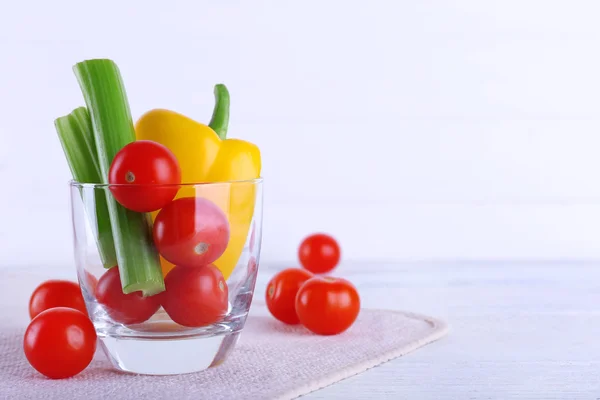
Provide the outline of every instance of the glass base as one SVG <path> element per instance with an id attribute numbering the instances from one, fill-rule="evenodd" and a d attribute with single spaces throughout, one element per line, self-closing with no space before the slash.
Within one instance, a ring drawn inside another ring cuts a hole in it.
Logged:
<path id="1" fill-rule="evenodd" d="M 219 365 L 225 360 L 238 339 L 240 331 L 226 335 L 211 336 L 207 337 L 202 336 L 183 338 L 161 339 L 141 339 L 107 336 L 99 337 L 100 344 L 115 369 L 125 372 L 148 375 L 171 375 L 198 372 Z"/>
<path id="2" fill-rule="evenodd" d="M 235 320 L 200 328 L 185 328 L 166 319 L 164 311 L 160 310 L 151 320 L 137 326 L 109 325 L 97 324 L 96 329 L 101 347 L 115 369 L 125 372 L 148 375 L 171 375 L 191 373 L 201 371 L 221 364 L 227 357 L 237 342 L 245 319 L 245 315 L 239 317 Z"/>

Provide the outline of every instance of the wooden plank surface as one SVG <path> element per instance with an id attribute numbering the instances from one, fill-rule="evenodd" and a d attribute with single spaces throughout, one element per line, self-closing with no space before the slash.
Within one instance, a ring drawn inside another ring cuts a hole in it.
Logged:
<path id="1" fill-rule="evenodd" d="M 502 262 L 386 263 L 344 263 L 334 273 L 350 280 L 358 287 L 364 307 L 406 310 L 430 315 L 448 321 L 451 332 L 439 341 L 414 352 L 331 386 L 307 395 L 306 399 L 499 399 L 600 400 L 600 263 L 547 261 L 534 263 Z M 38 277 L 73 278 L 74 269 L 33 268 L 4 269 L 10 275 L 33 274 Z M 267 281 L 282 265 L 261 265 L 253 304 L 264 303 L 264 292 Z M 28 279 L 32 285 L 21 289 L 23 300 L 18 302 L 21 312 L 25 317 L 27 305 L 25 299 L 34 287 L 35 279 Z"/>
<path id="2" fill-rule="evenodd" d="M 449 262 L 445 263 L 381 264 L 355 263 L 342 265 L 336 272 L 354 282 L 359 289 L 365 307 L 409 310 L 442 318 L 450 324 L 451 333 L 441 340 L 413 353 L 306 396 L 310 399 L 524 399 L 600 399 L 600 265 L 592 262 L 549 262 L 530 263 L 506 262 Z M 256 300 L 261 301 L 268 278 L 279 267 L 263 266 L 257 286 Z"/>

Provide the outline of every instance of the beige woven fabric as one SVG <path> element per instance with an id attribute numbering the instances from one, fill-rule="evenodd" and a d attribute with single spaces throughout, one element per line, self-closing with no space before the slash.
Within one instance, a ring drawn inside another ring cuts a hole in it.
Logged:
<path id="1" fill-rule="evenodd" d="M 377 310 L 362 310 L 357 322 L 344 334 L 328 337 L 316 336 L 299 327 L 283 326 L 265 313 L 263 305 L 255 304 L 239 342 L 231 356 L 223 365 L 199 373 L 176 376 L 139 376 L 119 373 L 111 370 L 105 357 L 100 350 L 91 365 L 81 374 L 71 379 L 55 381 L 44 378 L 29 366 L 22 351 L 22 336 L 28 320 L 21 315 L 27 310 L 20 303 L 17 308 L 13 302 L 24 296 L 10 296 L 15 286 L 0 285 L 0 314 L 3 318 L 0 334 L 0 399 L 104 399 L 171 399 L 175 400 L 194 399 L 291 399 L 329 385 L 396 357 L 401 356 L 441 337 L 447 332 L 446 324 L 435 319 L 408 313 Z"/>

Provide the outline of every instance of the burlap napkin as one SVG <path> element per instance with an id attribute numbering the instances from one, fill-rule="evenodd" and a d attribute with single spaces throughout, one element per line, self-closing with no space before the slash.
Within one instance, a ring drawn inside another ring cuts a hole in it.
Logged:
<path id="1" fill-rule="evenodd" d="M 22 350 L 23 334 L 27 323 L 26 308 L 14 301 L 22 302 L 24 296 L 9 296 L 19 287 L 10 285 L 0 283 L 0 312 L 3 322 L 0 328 L 0 399 L 101 399 L 105 400 L 130 399 L 290 399 L 329 385 L 414 350 L 443 336 L 447 331 L 446 325 L 438 320 L 410 313 L 363 309 L 357 321 L 347 332 L 336 336 L 324 337 L 311 334 L 301 327 L 285 326 L 267 315 L 263 305 L 255 303 L 239 342 L 229 359 L 223 365 L 199 373 L 175 376 L 141 376 L 119 373 L 111 370 L 105 357 L 100 350 L 91 365 L 80 375 L 66 380 L 48 380 L 29 367 Z M 28 291 L 31 285 L 20 288 Z"/>

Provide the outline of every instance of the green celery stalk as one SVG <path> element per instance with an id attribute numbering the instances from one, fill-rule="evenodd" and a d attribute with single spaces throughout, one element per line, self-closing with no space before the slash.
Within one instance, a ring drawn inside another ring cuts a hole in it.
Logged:
<path id="1" fill-rule="evenodd" d="M 85 107 L 79 107 L 66 116 L 59 117 L 55 121 L 55 127 L 74 180 L 81 183 L 101 183 L 101 174 L 99 166 L 91 121 L 89 113 Z M 94 233 L 100 257 L 104 267 L 108 269 L 117 265 L 117 260 L 107 202 L 105 196 L 97 196 L 95 200 L 95 209 L 88 213 L 88 217 L 94 218 Z"/>
<path id="2" fill-rule="evenodd" d="M 83 93 L 87 107 L 90 112 L 97 150 L 102 182 L 108 184 L 108 174 L 111 163 L 118 151 L 136 139 L 127 97 L 119 69 L 113 61 L 106 59 L 94 59 L 77 63 L 73 69 Z M 152 240 L 150 215 L 143 213 L 139 213 L 126 209 L 115 200 L 110 191 L 106 190 L 107 200 L 123 292 L 127 294 L 140 290 L 145 297 L 164 291 L 164 283 L 158 253 Z"/>

